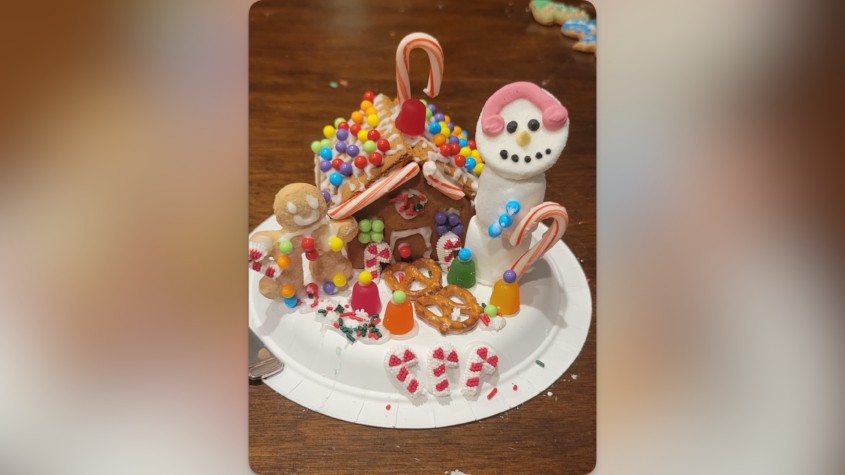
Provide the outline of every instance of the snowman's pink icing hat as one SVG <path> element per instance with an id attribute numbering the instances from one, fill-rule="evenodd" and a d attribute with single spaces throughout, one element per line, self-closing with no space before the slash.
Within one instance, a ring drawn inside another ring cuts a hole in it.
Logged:
<path id="1" fill-rule="evenodd" d="M 504 130 L 504 120 L 499 114 L 504 106 L 518 99 L 523 98 L 529 100 L 542 111 L 543 125 L 550 130 L 559 130 L 565 123 L 568 116 L 567 109 L 561 105 L 549 94 L 536 84 L 528 82 L 515 82 L 502 87 L 491 96 L 486 102 L 483 109 L 481 123 L 483 133 L 488 136 L 496 136 Z"/>

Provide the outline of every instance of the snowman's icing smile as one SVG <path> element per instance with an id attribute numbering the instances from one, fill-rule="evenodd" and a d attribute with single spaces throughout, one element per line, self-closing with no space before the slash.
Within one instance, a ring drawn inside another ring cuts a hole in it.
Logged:
<path id="1" fill-rule="evenodd" d="M 521 157 L 515 153 L 513 154 L 509 153 L 507 149 L 502 149 L 499 154 L 502 159 L 506 161 L 509 157 L 513 162 L 519 162 L 521 158 L 526 163 L 530 163 L 532 160 L 532 156 L 528 155 Z M 539 151 L 534 154 L 533 159 L 542 159 L 546 155 L 550 155 L 552 151 L 548 148 L 544 151 Z"/>

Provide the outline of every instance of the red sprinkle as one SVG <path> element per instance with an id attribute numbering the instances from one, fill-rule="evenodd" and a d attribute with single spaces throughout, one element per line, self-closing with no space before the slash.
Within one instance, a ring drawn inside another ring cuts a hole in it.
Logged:
<path id="1" fill-rule="evenodd" d="M 515 392 L 518 388 L 518 387 L 515 383 L 512 388 Z"/>
<path id="2" fill-rule="evenodd" d="M 485 326 L 489 326 L 490 321 L 489 316 L 485 315 L 487 314 L 482 313 L 480 316 L 480 318 L 482 322 Z"/>
<path id="3" fill-rule="evenodd" d="M 389 404 L 386 405 L 386 410 L 390 410 L 391 409 L 391 405 Z"/>
<path id="4" fill-rule="evenodd" d="M 487 395 L 487 399 L 490 400 L 497 393 L 497 389 L 498 388 L 494 387 L 491 392 Z"/>

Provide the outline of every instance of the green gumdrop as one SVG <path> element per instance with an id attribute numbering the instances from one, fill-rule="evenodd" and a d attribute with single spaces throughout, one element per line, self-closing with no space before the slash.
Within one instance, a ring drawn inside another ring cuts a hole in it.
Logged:
<path id="1" fill-rule="evenodd" d="M 400 290 L 398 290 L 393 293 L 392 298 L 393 303 L 397 304 L 401 304 L 405 302 L 406 300 L 406 293 Z"/>
<path id="2" fill-rule="evenodd" d="M 382 220 L 374 220 L 371 225 L 373 231 L 378 233 L 382 233 L 385 227 L 385 226 Z"/>
<path id="3" fill-rule="evenodd" d="M 369 232 L 359 232 L 358 237 L 359 242 L 363 243 L 361 244 L 366 244 L 370 242 L 371 240 L 371 236 Z"/>
<path id="4" fill-rule="evenodd" d="M 326 138 L 321 140 L 321 148 L 332 148 L 332 143 L 331 139 Z"/>
<path id="5" fill-rule="evenodd" d="M 311 144 L 311 150 L 315 153 L 319 153 L 320 149 L 321 151 L 322 146 L 320 141 L 313 141 Z"/>
<path id="6" fill-rule="evenodd" d="M 364 143 L 363 148 L 366 152 L 371 153 L 375 151 L 377 147 L 376 143 L 372 140 L 368 140 Z"/>
<path id="7" fill-rule="evenodd" d="M 366 233 L 371 231 L 372 227 L 371 223 L 368 219 L 364 219 L 360 221 L 358 225 L 359 231 Z"/>
<path id="8" fill-rule="evenodd" d="M 383 234 L 379 232 L 373 232 L 372 231 L 371 236 L 372 241 L 378 243 L 378 242 L 382 242 L 384 238 Z"/>
<path id="9" fill-rule="evenodd" d="M 346 120 L 341 117 L 339 117 L 335 119 L 334 123 L 334 127 L 337 128 L 338 124 L 345 121 Z"/>
<path id="10" fill-rule="evenodd" d="M 494 305 L 488 304 L 484 309 L 485 314 L 492 318 L 496 316 L 498 310 L 496 306 Z"/>
<path id="11" fill-rule="evenodd" d="M 289 254 L 291 253 L 293 249 L 293 245 L 291 241 L 289 240 L 284 240 L 279 242 L 279 250 L 284 254 Z"/>

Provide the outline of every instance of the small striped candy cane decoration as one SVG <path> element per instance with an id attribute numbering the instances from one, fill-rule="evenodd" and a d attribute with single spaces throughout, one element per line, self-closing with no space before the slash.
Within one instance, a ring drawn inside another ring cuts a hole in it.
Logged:
<path id="1" fill-rule="evenodd" d="M 410 368 L 418 364 L 418 358 L 414 352 L 404 345 L 397 345 L 389 350 L 385 357 L 385 367 L 386 371 L 398 380 L 404 387 L 411 397 L 415 398 L 420 396 L 424 393 L 424 388 L 414 374 L 410 372 Z"/>
<path id="2" fill-rule="evenodd" d="M 474 346 L 470 350 L 467 359 L 467 363 L 461 379 L 461 391 L 465 397 L 470 398 L 476 396 L 481 385 L 480 380 L 483 376 L 494 373 L 497 369 L 498 363 L 498 357 L 495 351 L 491 346 L 484 344 Z"/>
<path id="3" fill-rule="evenodd" d="M 429 350 L 427 362 L 428 376 L 431 386 L 432 394 L 436 397 L 448 396 L 450 394 L 449 387 L 449 383 L 446 370 L 448 368 L 457 368 L 459 365 L 459 359 L 456 351 L 453 345 L 447 342 L 441 342 L 433 347 Z"/>
<path id="4" fill-rule="evenodd" d="M 397 48 L 396 57 L 397 96 L 400 105 L 412 96 L 409 75 L 409 63 L 410 53 L 413 49 L 420 48 L 428 54 L 430 64 L 430 68 L 428 84 L 424 91 L 429 97 L 436 97 L 439 93 L 442 82 L 444 63 L 444 55 L 441 47 L 437 40 L 428 34 L 418 32 L 409 34 L 401 40 Z"/>
<path id="5" fill-rule="evenodd" d="M 545 202 L 529 210 L 528 214 L 515 226 L 511 233 L 509 240 L 511 245 L 518 246 L 525 238 L 530 239 L 531 234 L 530 230 L 538 223 L 544 219 L 551 218 L 555 219 L 551 225 L 536 244 L 523 254 L 510 268 L 516 272 L 518 280 L 531 265 L 553 247 L 563 235 L 568 225 L 569 219 L 565 208 L 559 204 L 551 202 Z"/>
<path id="6" fill-rule="evenodd" d="M 437 242 L 436 247 L 438 262 L 444 272 L 447 272 L 451 265 L 455 253 L 460 250 L 462 244 L 460 238 L 455 234 L 451 230 L 440 237 Z"/>

